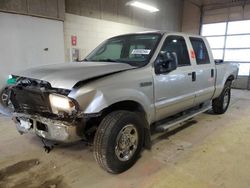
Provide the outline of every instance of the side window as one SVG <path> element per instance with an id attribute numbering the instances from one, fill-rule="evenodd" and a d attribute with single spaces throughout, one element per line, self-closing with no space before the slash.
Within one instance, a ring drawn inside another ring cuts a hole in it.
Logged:
<path id="1" fill-rule="evenodd" d="M 162 48 L 160 53 L 174 53 L 177 55 L 178 65 L 179 67 L 183 66 L 187 66 L 190 65 L 190 61 L 188 52 L 186 43 L 184 38 L 180 36 L 168 36 L 165 41 Z"/>
<path id="2" fill-rule="evenodd" d="M 199 38 L 190 37 L 190 39 L 192 46 L 193 47 L 196 58 L 196 61 L 198 65 L 207 64 L 211 63 L 210 62 L 207 49 L 205 44 L 203 40 Z"/>

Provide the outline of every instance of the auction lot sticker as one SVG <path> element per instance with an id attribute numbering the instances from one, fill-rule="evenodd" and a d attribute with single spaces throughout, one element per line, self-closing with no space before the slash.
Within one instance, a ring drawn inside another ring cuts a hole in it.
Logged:
<path id="1" fill-rule="evenodd" d="M 151 50 L 147 49 L 133 49 L 132 54 L 142 55 L 140 54 L 145 55 L 146 55 L 150 54 Z"/>

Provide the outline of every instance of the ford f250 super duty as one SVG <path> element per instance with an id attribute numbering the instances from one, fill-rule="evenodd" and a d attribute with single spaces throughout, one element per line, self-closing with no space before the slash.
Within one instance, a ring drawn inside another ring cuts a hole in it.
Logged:
<path id="1" fill-rule="evenodd" d="M 206 39 L 202 37 L 179 33 L 175 33 L 156 31 L 123 35 L 114 37 L 105 41 L 81 62 L 47 66 L 34 68 L 18 73 L 10 75 L 7 85 L 9 101 L 14 108 L 13 116 L 17 129 L 21 133 L 32 132 L 44 139 L 62 142 L 73 142 L 84 139 L 93 142 L 94 156 L 99 165 L 109 172 L 114 173 L 120 173 L 131 167 L 135 162 L 143 148 L 150 148 L 151 132 L 163 132 L 195 116 L 212 108 L 215 114 L 223 114 L 228 108 L 230 101 L 230 88 L 232 81 L 236 78 L 238 70 L 238 64 L 214 61 L 210 47 Z"/>

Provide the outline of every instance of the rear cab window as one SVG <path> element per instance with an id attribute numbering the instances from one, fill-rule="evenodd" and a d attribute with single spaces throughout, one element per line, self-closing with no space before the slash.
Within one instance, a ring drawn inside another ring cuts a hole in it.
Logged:
<path id="1" fill-rule="evenodd" d="M 190 41 L 192 45 L 195 55 L 197 65 L 211 64 L 210 63 L 210 61 L 208 51 L 206 46 L 203 40 L 204 39 L 194 37 L 190 37 Z"/>

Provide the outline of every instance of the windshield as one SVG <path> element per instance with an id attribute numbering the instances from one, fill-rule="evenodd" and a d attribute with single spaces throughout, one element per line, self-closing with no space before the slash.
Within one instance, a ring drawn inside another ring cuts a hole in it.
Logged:
<path id="1" fill-rule="evenodd" d="M 109 39 L 102 44 L 93 51 L 85 60 L 86 61 L 103 62 L 110 62 L 127 63 L 133 66 L 144 66 L 148 63 L 154 52 L 161 38 L 161 34 L 157 33 L 153 33 L 149 34 L 136 34 L 120 36 Z"/>

